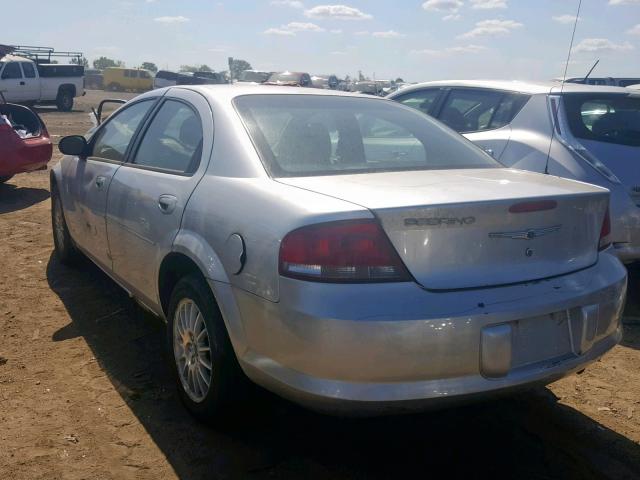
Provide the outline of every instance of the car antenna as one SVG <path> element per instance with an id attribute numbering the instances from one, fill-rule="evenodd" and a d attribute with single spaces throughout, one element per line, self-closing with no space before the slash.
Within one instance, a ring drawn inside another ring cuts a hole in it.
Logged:
<path id="1" fill-rule="evenodd" d="M 579 0 L 575 19 L 570 43 L 568 51 L 567 58 L 565 64 L 564 74 L 562 78 L 561 88 L 560 92 L 560 96 L 562 96 L 564 85 L 566 81 L 567 77 L 568 66 L 570 61 L 577 25 L 581 8 L 582 0 Z M 552 129 L 550 142 L 546 161 L 544 174 L 549 174 L 548 169 L 549 163 L 550 153 L 556 130 L 555 125 Z M 556 108 L 552 116 L 552 122 L 556 121 L 557 116 L 560 104 L 559 100 L 554 107 L 554 103 L 551 101 L 551 108 Z"/>
<path id="2" fill-rule="evenodd" d="M 598 58 L 596 61 L 589 71 L 585 76 L 583 79 L 583 83 L 586 83 L 587 80 L 591 74 L 598 64 L 600 60 Z"/>

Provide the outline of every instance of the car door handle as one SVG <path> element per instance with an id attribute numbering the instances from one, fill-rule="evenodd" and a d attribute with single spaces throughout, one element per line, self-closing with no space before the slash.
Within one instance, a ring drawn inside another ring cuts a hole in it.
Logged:
<path id="1" fill-rule="evenodd" d="M 159 197 L 158 202 L 158 206 L 161 212 L 165 214 L 169 214 L 173 212 L 177 204 L 177 199 L 174 195 L 164 194 Z"/>
<path id="2" fill-rule="evenodd" d="M 24 80 L 23 82 L 22 80 L 19 84 L 22 86 L 26 85 L 25 84 Z"/>
<path id="3" fill-rule="evenodd" d="M 106 177 L 102 176 L 97 176 L 95 180 L 95 184 L 97 188 L 98 189 L 102 189 L 104 186 L 106 179 Z"/>

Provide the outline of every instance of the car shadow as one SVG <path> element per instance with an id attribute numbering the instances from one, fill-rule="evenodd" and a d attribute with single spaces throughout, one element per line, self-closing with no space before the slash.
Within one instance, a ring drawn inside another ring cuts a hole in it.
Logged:
<path id="1" fill-rule="evenodd" d="M 52 254 L 46 272 L 49 285 L 62 301 L 72 322 L 53 334 L 54 341 L 83 337 L 113 385 L 161 450 L 180 479 L 229 478 L 257 479 L 286 478 L 324 479 L 329 478 L 361 479 L 425 477 L 445 471 L 445 478 L 573 478 L 588 479 L 611 478 L 640 478 L 640 446 L 570 407 L 560 404 L 549 390 L 543 389 L 475 405 L 429 413 L 371 419 L 347 419 L 326 416 L 307 411 L 262 391 L 244 409 L 236 424 L 231 423 L 221 428 L 210 428 L 195 421 L 181 405 L 163 360 L 164 328 L 162 322 L 139 309 L 118 286 L 88 261 L 73 269 L 62 266 Z"/>
<path id="2" fill-rule="evenodd" d="M 48 189 L 25 187 L 18 187 L 11 183 L 0 183 L 0 214 L 10 213 L 24 209 L 41 202 L 49 198 L 50 194 Z"/>
<path id="3" fill-rule="evenodd" d="M 627 302 L 625 309 L 623 321 L 624 329 L 623 338 L 621 344 L 630 348 L 640 349 L 640 261 L 628 266 L 628 279 Z"/>

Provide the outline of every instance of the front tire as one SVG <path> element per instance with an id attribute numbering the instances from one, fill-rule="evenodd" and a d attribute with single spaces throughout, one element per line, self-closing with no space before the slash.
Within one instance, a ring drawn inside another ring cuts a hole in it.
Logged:
<path id="1" fill-rule="evenodd" d="M 61 263 L 67 265 L 75 265 L 80 257 L 80 253 L 75 246 L 68 230 L 65 219 L 60 196 L 56 188 L 52 188 L 51 196 L 52 204 L 51 209 L 53 238 L 54 242 L 54 248 L 56 255 Z"/>
<path id="2" fill-rule="evenodd" d="M 124 91 L 123 90 L 121 86 L 121 85 L 116 82 L 112 82 L 107 86 L 107 90 L 114 92 Z"/>
<path id="3" fill-rule="evenodd" d="M 181 399 L 189 411 L 199 420 L 212 424 L 219 423 L 231 409 L 244 390 L 246 380 L 239 366 L 222 318 L 211 291 L 205 280 L 199 275 L 192 274 L 183 278 L 178 282 L 171 295 L 167 325 L 167 346 L 171 369 L 177 385 Z"/>
<path id="4" fill-rule="evenodd" d="M 56 100 L 56 105 L 58 110 L 64 112 L 68 112 L 72 110 L 74 102 L 74 97 L 72 93 L 68 90 L 63 90 L 58 93 Z"/>

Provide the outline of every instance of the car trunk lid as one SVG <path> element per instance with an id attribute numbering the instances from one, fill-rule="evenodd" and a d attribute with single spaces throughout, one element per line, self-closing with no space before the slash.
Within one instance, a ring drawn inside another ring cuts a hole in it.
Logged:
<path id="1" fill-rule="evenodd" d="M 425 288 L 443 290 L 486 287 L 523 282 L 561 275 L 590 266 L 597 261 L 599 233 L 608 203 L 608 193 L 605 189 L 582 183 L 529 172 L 492 168 L 490 169 L 395 172 L 279 179 L 284 183 L 345 200 L 370 209 L 376 216 L 412 275 Z"/>

